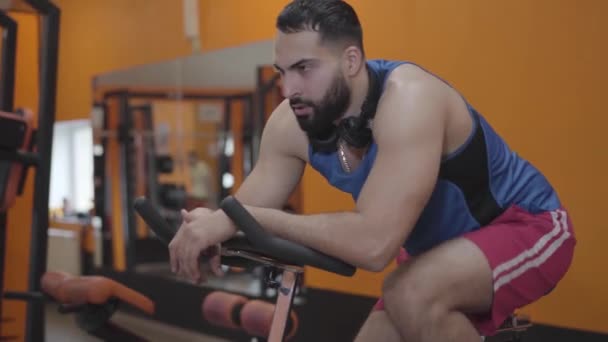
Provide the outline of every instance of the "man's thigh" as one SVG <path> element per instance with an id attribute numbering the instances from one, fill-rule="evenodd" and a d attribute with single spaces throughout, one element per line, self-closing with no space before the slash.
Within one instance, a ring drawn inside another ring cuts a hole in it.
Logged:
<path id="1" fill-rule="evenodd" d="M 457 238 L 445 242 L 418 256 L 410 258 L 389 275 L 385 281 L 383 287 L 385 306 L 390 301 L 402 303 L 413 308 L 421 306 L 425 310 L 435 306 L 448 311 L 459 311 L 467 313 L 482 312 L 489 310 L 492 300 L 492 272 L 483 252 L 476 244 L 465 238 Z"/>

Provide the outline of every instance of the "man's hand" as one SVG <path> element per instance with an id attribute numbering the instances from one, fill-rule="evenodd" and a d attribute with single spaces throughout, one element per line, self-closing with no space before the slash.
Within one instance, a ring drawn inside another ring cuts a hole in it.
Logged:
<path id="1" fill-rule="evenodd" d="M 222 273 L 220 266 L 220 244 L 231 237 L 236 231 L 232 223 L 226 215 L 221 211 L 215 211 L 205 208 L 198 208 L 190 212 L 182 210 L 183 223 L 174 238 L 169 245 L 170 259 L 172 272 L 176 273 L 179 276 L 187 278 L 197 283 L 200 283 L 206 280 L 206 274 L 211 272 L 220 277 Z M 205 261 L 200 260 L 201 255 L 205 256 Z"/>

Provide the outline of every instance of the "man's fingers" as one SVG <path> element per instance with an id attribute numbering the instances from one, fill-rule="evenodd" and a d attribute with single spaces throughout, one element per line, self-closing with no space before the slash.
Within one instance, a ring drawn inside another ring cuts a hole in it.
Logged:
<path id="1" fill-rule="evenodd" d="M 198 208 L 189 212 L 183 209 L 179 212 L 184 220 L 175 237 L 169 246 L 171 266 L 171 271 L 179 277 L 188 279 L 195 282 L 200 282 L 204 281 L 209 273 L 212 273 L 219 276 L 223 275 L 221 268 L 219 254 L 219 245 L 215 247 L 209 248 L 206 242 L 206 238 L 201 235 L 201 229 L 199 219 L 203 216 L 213 212 L 207 208 Z M 206 269 L 201 269 L 201 261 L 207 267 Z M 202 261 L 201 255 L 207 260 Z"/>
<path id="2" fill-rule="evenodd" d="M 192 216 L 189 212 L 184 209 L 182 209 L 181 212 L 182 217 L 185 223 L 189 223 L 193 220 Z"/>
<path id="3" fill-rule="evenodd" d="M 195 282 L 199 282 L 201 279 L 201 274 L 199 266 L 199 260 L 200 250 L 193 243 L 193 248 L 190 249 L 187 262 L 188 264 L 188 268 L 190 275 L 191 279 L 195 281 Z"/>
<path id="4" fill-rule="evenodd" d="M 184 261 L 185 259 L 184 254 L 185 250 L 183 245 L 179 244 L 179 248 L 175 248 L 174 253 L 175 253 L 176 265 L 177 266 L 175 274 L 179 277 L 186 277 L 186 271 L 187 273 L 186 265 Z"/>
<path id="5" fill-rule="evenodd" d="M 181 226 L 170 245 L 170 253 L 172 260 L 172 271 L 180 278 L 192 279 L 192 272 L 189 260 L 193 243 L 189 225 L 184 222 Z M 182 210 L 182 216 L 184 213 Z"/>
<path id="6" fill-rule="evenodd" d="M 172 273 L 177 273 L 179 270 L 179 258 L 177 254 L 177 249 L 179 245 L 179 231 L 170 243 L 169 246 L 170 261 L 171 269 Z"/>
<path id="7" fill-rule="evenodd" d="M 216 276 L 223 276 L 223 272 L 221 268 L 221 244 L 217 244 L 217 245 L 209 248 L 208 251 L 210 255 L 209 266 L 210 264 L 211 270 Z"/>
<path id="8" fill-rule="evenodd" d="M 200 272 L 199 284 L 204 282 L 208 279 L 210 272 L 211 274 L 210 266 L 209 262 L 199 262 L 199 264 L 198 268 Z"/>
<path id="9" fill-rule="evenodd" d="M 219 253 L 214 256 L 213 256 L 209 262 L 212 272 L 217 276 L 221 276 L 225 275 L 221 268 L 221 256 Z"/>
<path id="10" fill-rule="evenodd" d="M 176 233 L 169 245 L 169 249 L 171 269 L 173 273 L 178 274 L 180 273 L 180 256 L 179 252 L 182 248 L 183 242 L 184 241 L 183 236 L 185 232 L 185 226 L 186 225 L 182 224 Z"/>
<path id="11" fill-rule="evenodd" d="M 199 245 L 189 237 L 187 238 L 188 242 L 184 244 L 180 259 L 180 266 L 183 270 L 183 275 L 184 277 L 192 280 L 196 280 L 196 276 L 199 272 L 198 271 L 198 265 L 195 259 L 197 254 L 198 249 L 197 245 Z"/>

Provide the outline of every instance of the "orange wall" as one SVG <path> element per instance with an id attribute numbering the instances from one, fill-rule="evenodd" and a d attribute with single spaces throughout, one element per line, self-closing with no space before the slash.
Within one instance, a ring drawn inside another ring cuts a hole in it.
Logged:
<path id="1" fill-rule="evenodd" d="M 191 54 L 191 45 L 185 38 L 183 32 L 183 17 L 181 1 L 169 0 L 157 0 L 153 1 L 139 0 L 128 1 L 116 0 L 93 1 L 55 0 L 54 2 L 61 10 L 60 60 L 58 73 L 57 116 L 58 120 L 89 118 L 92 101 L 91 83 L 93 75 L 137 65 L 167 60 Z M 275 0 L 260 2 L 255 2 L 264 16 L 251 16 L 254 2 L 229 0 L 225 1 L 199 0 L 201 41 L 203 50 L 216 49 L 270 37 L 273 31 L 273 15 L 284 2 Z M 244 11 L 234 11 L 238 8 L 244 8 Z"/>
<path id="2" fill-rule="evenodd" d="M 27 290 L 27 284 L 29 252 L 29 245 L 31 233 L 33 190 L 35 171 L 31 169 L 29 170 L 23 196 L 18 197 L 14 207 L 10 209 L 7 215 L 7 232 L 5 269 L 5 290 Z M 20 14 L 10 14 L 18 23 L 19 36 L 17 47 L 15 82 L 15 107 L 26 107 L 32 109 L 36 116 L 38 108 L 38 69 L 37 65 L 38 47 L 38 22 L 35 16 Z M 2 334 L 23 336 L 24 332 L 23 327 L 25 316 L 25 302 L 3 300 L 3 316 L 15 318 L 14 322 L 2 324 Z"/>
<path id="3" fill-rule="evenodd" d="M 100 1 L 54 0 L 53 2 L 62 10 L 60 38 L 58 82 L 57 117 L 62 120 L 89 118 L 92 102 L 91 84 L 93 75 L 134 65 L 162 61 L 189 54 L 191 50 L 188 42 L 183 36 L 182 12 L 181 1 L 169 0 L 129 0 L 106 0 Z"/>
<path id="4" fill-rule="evenodd" d="M 200 0 L 200 6 L 201 40 L 204 49 L 214 49 L 256 41 L 271 38 L 274 33 L 274 25 L 275 17 L 278 12 L 288 1 L 282 0 L 268 0 L 260 1 L 238 0 L 224 0 L 220 1 L 210 0 Z"/>

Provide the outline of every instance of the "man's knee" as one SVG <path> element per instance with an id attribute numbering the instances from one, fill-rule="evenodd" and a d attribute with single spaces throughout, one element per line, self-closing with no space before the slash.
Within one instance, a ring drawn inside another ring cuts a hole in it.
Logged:
<path id="1" fill-rule="evenodd" d="M 355 342 L 379 341 L 396 342 L 402 341 L 398 330 L 388 316 L 385 310 L 373 310 L 359 331 L 355 340 Z"/>
<path id="2" fill-rule="evenodd" d="M 432 281 L 425 276 L 424 272 L 419 272 L 415 267 L 411 267 L 403 264 L 400 268 L 389 274 L 383 282 L 382 293 L 385 308 L 389 313 L 399 311 L 401 316 L 407 316 L 411 315 L 415 316 L 420 315 L 423 311 L 428 312 L 430 308 L 439 305 L 439 295 L 434 289 L 432 285 Z"/>

